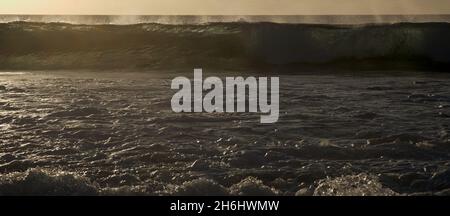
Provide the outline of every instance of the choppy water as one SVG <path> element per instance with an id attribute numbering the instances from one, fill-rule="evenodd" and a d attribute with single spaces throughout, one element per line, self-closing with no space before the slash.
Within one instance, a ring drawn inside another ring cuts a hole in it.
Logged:
<path id="1" fill-rule="evenodd" d="M 146 194 L 150 195 L 173 194 L 245 194 L 313 195 L 372 194 L 381 195 L 427 193 L 447 194 L 450 187 L 450 120 L 450 75 L 439 73 L 364 73 L 312 74 L 280 75 L 280 122 L 269 125 L 259 125 L 259 114 L 176 114 L 171 111 L 170 100 L 174 92 L 170 88 L 170 82 L 176 75 L 164 72 L 158 73 L 33 72 L 0 73 L 0 194 Z"/>

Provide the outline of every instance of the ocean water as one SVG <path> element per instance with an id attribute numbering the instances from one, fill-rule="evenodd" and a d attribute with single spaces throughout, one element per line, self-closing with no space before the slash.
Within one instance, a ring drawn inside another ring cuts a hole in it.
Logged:
<path id="1" fill-rule="evenodd" d="M 0 40 L 0 195 L 425 195 L 448 195 L 450 187 L 450 72 L 450 31 L 449 16 L 313 16 L 261 17 L 79 16 L 11 16 L 1 16 Z M 280 121 L 274 124 L 263 125 L 259 123 L 259 114 L 243 113 L 173 113 L 169 102 L 175 92 L 170 89 L 171 80 L 177 76 L 192 76 L 194 68 L 204 68 L 204 76 L 280 76 Z"/>
<path id="2" fill-rule="evenodd" d="M 280 120 L 277 124 L 261 125 L 257 114 L 176 114 L 171 111 L 170 100 L 174 92 L 170 90 L 171 76 L 165 71 L 149 73 L 68 72 L 67 71 L 10 73 L 0 75 L 0 104 L 2 108 L 0 120 L 0 171 L 3 175 L 16 172 L 13 183 L 10 176 L 0 182 L 0 192 L 7 194 L 15 193 L 10 188 L 19 185 L 26 188 L 39 182 L 58 181 L 61 172 L 68 172 L 89 179 L 84 188 L 94 185 L 98 193 L 111 193 L 163 195 L 203 191 L 207 195 L 211 188 L 220 192 L 222 188 L 240 188 L 240 182 L 247 186 L 259 181 L 260 186 L 250 190 L 257 194 L 269 191 L 281 195 L 293 195 L 301 189 L 318 188 L 316 194 L 327 194 L 324 188 L 337 185 L 333 193 L 349 194 L 346 187 L 358 194 L 390 195 L 394 194 L 435 193 L 448 188 L 449 158 L 450 75 L 446 74 L 423 73 L 371 75 L 320 74 L 284 75 L 280 77 Z M 38 168 L 55 172 L 43 180 L 34 178 L 36 171 L 28 178 L 28 169 Z M 44 189 L 34 189 L 34 193 L 43 193 L 55 183 L 43 183 Z M 68 178 L 69 185 L 80 186 Z M 239 194 L 241 190 L 235 189 L 233 194 Z M 360 179 L 355 189 L 355 178 Z M 253 178 L 248 184 L 244 179 Z M 345 180 L 332 178 L 350 178 Z"/>

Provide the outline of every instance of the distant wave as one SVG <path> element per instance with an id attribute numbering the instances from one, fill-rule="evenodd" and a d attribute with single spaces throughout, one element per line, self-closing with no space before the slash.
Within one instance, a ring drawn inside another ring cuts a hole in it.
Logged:
<path id="1" fill-rule="evenodd" d="M 410 23 L 355 25 L 280 24 L 270 23 L 246 23 L 242 22 L 198 24 L 192 25 L 170 25 L 153 23 L 126 25 L 77 25 L 61 23 L 11 22 L 0 24 L 0 70 L 30 69 L 32 70 L 53 69 L 180 69 L 198 67 L 215 67 L 220 69 L 250 67 L 291 67 L 299 69 L 313 67 L 359 67 L 392 69 L 400 67 L 428 69 L 438 68 L 448 70 L 450 63 L 450 23 Z"/>

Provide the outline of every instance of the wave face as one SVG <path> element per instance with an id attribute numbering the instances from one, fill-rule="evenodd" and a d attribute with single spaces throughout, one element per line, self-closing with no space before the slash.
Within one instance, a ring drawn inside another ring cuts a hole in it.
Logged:
<path id="1" fill-rule="evenodd" d="M 48 69 L 181 69 L 197 67 L 212 67 L 227 69 L 247 67 L 286 66 L 300 69 L 304 67 L 347 66 L 351 63 L 352 67 L 394 68 L 399 67 L 430 69 L 437 67 L 447 70 L 450 60 L 450 23 L 410 23 L 355 25 L 248 23 L 242 22 L 174 25 L 153 23 L 126 25 L 88 25 L 56 23 L 12 22 L 0 24 L 0 70 L 18 69 L 31 69 L 35 70 Z"/>

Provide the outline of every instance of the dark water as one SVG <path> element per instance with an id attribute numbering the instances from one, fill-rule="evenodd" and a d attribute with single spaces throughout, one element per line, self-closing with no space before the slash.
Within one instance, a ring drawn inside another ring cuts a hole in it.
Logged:
<path id="1" fill-rule="evenodd" d="M 259 114 L 176 114 L 171 111 L 170 100 L 174 92 L 170 90 L 170 81 L 176 75 L 163 71 L 147 73 L 48 72 L 3 73 L 0 77 L 0 104 L 2 108 L 0 120 L 0 170 L 1 174 L 0 193 L 9 194 L 49 193 L 54 194 L 202 194 L 268 194 L 291 195 L 297 193 L 323 195 L 358 194 L 386 195 L 424 193 L 446 193 L 445 189 L 450 188 L 449 173 L 450 146 L 449 139 L 450 76 L 446 74 L 404 72 L 376 73 L 372 75 L 336 74 L 280 75 L 280 120 L 277 124 L 259 125 Z M 26 171 L 38 167 L 45 171 Z"/>

